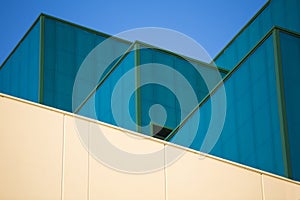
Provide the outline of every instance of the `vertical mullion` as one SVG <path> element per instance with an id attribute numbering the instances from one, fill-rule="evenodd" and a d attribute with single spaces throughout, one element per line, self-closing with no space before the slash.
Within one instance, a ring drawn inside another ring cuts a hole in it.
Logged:
<path id="1" fill-rule="evenodd" d="M 282 68 L 282 61 L 280 47 L 280 41 L 279 32 L 280 31 L 275 28 L 273 31 L 273 40 L 274 50 L 275 64 L 276 82 L 277 90 L 278 104 L 278 108 L 280 124 L 280 130 L 281 136 L 282 148 L 284 167 L 284 175 L 289 178 L 291 178 L 292 177 L 292 173 L 289 148 L 288 133 L 288 127 L 286 113 L 285 101 L 284 90 L 284 84 Z"/>
<path id="2" fill-rule="evenodd" d="M 134 50 L 135 66 L 135 95 L 136 113 L 136 128 L 137 132 L 141 132 L 141 104 L 140 87 L 140 50 L 139 46 L 140 47 L 138 43 L 136 43 L 135 46 Z"/>
<path id="3" fill-rule="evenodd" d="M 42 14 L 40 17 L 40 38 L 39 55 L 39 94 L 38 101 L 39 103 L 43 103 L 44 93 L 44 27 L 45 29 L 44 22 L 44 17 Z"/>

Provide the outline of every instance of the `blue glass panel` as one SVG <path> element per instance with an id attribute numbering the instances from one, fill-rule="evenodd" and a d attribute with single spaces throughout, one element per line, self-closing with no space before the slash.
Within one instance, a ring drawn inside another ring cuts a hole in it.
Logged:
<path id="1" fill-rule="evenodd" d="M 115 69 L 100 86 L 97 90 L 96 94 L 92 95 L 79 112 L 79 114 L 128 129 L 142 132 L 144 134 L 151 135 L 152 128 L 150 124 L 155 124 L 166 127 L 171 129 L 175 128 L 208 93 L 206 85 L 201 75 L 207 76 L 213 87 L 221 80 L 214 75 L 218 74 L 221 79 L 226 73 L 220 72 L 214 68 L 202 65 L 198 63 L 192 63 L 178 56 L 166 53 L 160 50 L 148 48 L 139 45 L 138 55 L 135 51 L 130 52 L 116 67 Z M 141 127 L 137 130 L 136 117 L 136 108 L 139 108 L 139 122 Z M 194 93 L 195 100 L 193 104 L 188 96 L 190 92 Z M 164 110 L 152 110 L 158 103 Z M 135 68 L 135 59 L 141 64 Z M 121 85 L 123 87 L 120 93 L 116 92 Z M 168 72 L 163 68 L 168 68 Z"/>
<path id="2" fill-rule="evenodd" d="M 219 72 L 216 68 L 210 67 L 200 62 L 191 61 L 164 51 L 141 45 L 140 54 L 140 91 L 141 119 L 142 131 L 144 134 L 151 135 L 152 128 L 148 126 L 152 123 L 154 124 L 171 129 L 173 129 L 191 112 L 193 108 L 207 96 L 209 91 L 205 81 L 202 76 L 206 76 L 206 81 L 209 80 L 212 89 L 226 74 L 223 72 Z M 160 108 L 156 106 L 160 104 Z"/>
<path id="3" fill-rule="evenodd" d="M 292 178 L 296 180 L 300 180 L 300 161 L 299 157 L 300 153 L 300 144 L 299 146 L 300 138 L 300 120 L 299 116 L 300 110 L 300 97 L 299 90 L 300 58 L 300 36 L 295 36 L 280 32 L 280 42 L 282 62 L 285 101 L 286 105 L 286 115 L 287 119 L 289 144 L 290 157 L 292 168 Z"/>
<path id="4" fill-rule="evenodd" d="M 85 116 L 114 125 L 128 129 L 136 131 L 136 124 L 135 107 L 136 103 L 135 98 L 136 73 L 135 68 L 135 55 L 134 50 L 126 55 L 124 59 L 117 65 L 111 73 L 99 87 L 96 92 L 92 95 L 79 111 L 78 114 Z"/>
<path id="5" fill-rule="evenodd" d="M 212 122 L 220 123 L 221 119 L 218 114 L 215 119 L 211 119 L 212 115 L 212 99 L 214 98 L 222 100 L 220 89 L 194 113 L 190 117 L 184 125 L 170 141 L 177 144 L 185 146 L 223 158 L 280 175 L 284 175 L 284 170 L 281 138 L 280 134 L 279 119 L 274 61 L 273 37 L 271 36 L 237 68 L 225 82 L 224 85 L 226 92 L 227 110 L 223 128 L 220 134 L 214 130 L 215 126 L 209 127 Z M 206 134 L 210 130 L 212 134 Z M 196 134 L 192 131 L 196 129 Z"/>
<path id="6" fill-rule="evenodd" d="M 88 72 L 81 76 L 85 80 L 81 80 L 81 87 L 74 98 L 73 91 L 74 82 L 80 68 L 87 57 L 100 44 L 107 39 L 107 36 L 103 36 L 63 22 L 51 18 L 45 17 L 44 67 L 44 95 L 43 104 L 53 107 L 72 112 L 80 105 L 96 85 L 100 78 L 97 78 L 98 72 L 105 68 L 107 73 L 115 61 L 108 64 L 104 62 L 107 57 L 111 57 L 115 55 L 118 57 L 127 50 L 130 44 L 115 40 L 110 40 L 112 41 L 110 46 L 101 52 L 102 55 L 94 56 L 91 66 Z"/>
<path id="7" fill-rule="evenodd" d="M 261 14 L 256 17 L 254 21 L 253 21 L 241 32 L 239 34 L 230 45 L 226 47 L 220 55 L 216 58 L 215 62 L 218 66 L 229 70 L 234 68 L 250 51 L 264 36 L 273 27 L 274 21 L 271 17 L 271 5 L 268 5 L 261 13 Z"/>
<path id="8" fill-rule="evenodd" d="M 279 26 L 286 29 L 297 32 L 300 32 L 300 4 L 299 0 L 272 0 L 264 10 L 243 30 L 240 33 L 229 46 L 224 49 L 220 56 L 216 58 L 215 63 L 220 67 L 228 69 L 233 69 L 247 54 L 274 26 Z"/>
<path id="9" fill-rule="evenodd" d="M 39 51 L 40 41 L 39 37 L 40 33 L 40 25 L 39 21 L 38 21 L 11 55 L 5 63 L 1 66 L 0 71 L 0 92 L 21 98 L 35 102 L 38 102 L 39 94 Z"/>

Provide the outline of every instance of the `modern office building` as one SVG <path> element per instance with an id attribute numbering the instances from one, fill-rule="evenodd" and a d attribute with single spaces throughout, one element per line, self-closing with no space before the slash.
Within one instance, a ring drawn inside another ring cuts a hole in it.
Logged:
<path id="1" fill-rule="evenodd" d="M 298 92 L 298 75 L 300 71 L 300 2 L 296 0 L 270 0 L 262 8 L 217 56 L 212 63 L 206 63 L 138 41 L 131 42 L 67 22 L 42 13 L 0 68 L 0 91 L 3 95 L 3 105 L 16 105 L 18 112 L 19 104 L 31 104 L 33 110 L 47 109 L 64 119 L 57 124 L 63 124 L 63 135 L 70 126 L 73 131 L 75 125 L 70 122 L 70 113 L 77 114 L 79 125 L 85 120 L 92 124 L 99 123 L 111 132 L 123 130 L 138 137 L 147 138 L 148 142 L 162 144 L 163 149 L 167 144 L 191 154 L 208 154 L 209 159 L 220 162 L 231 166 L 212 171 L 218 174 L 232 167 L 249 170 L 261 176 L 269 176 L 296 185 L 293 195 L 299 194 L 299 185 L 294 181 L 300 181 L 300 122 L 298 117 L 300 96 Z M 269 192 L 265 182 L 268 178 L 252 182 L 250 177 L 245 177 L 244 182 L 235 182 L 235 187 L 247 181 L 254 184 L 241 189 L 243 191 L 257 184 L 262 184 L 254 193 L 260 198 Z M 62 165 L 71 161 L 64 159 L 72 150 L 66 150 L 66 145 L 72 146 L 71 141 L 79 142 L 72 136 L 63 136 L 62 147 L 63 160 L 55 164 Z M 90 182 L 90 166 L 85 166 L 88 175 L 84 174 L 89 180 L 77 180 L 89 188 L 86 195 L 89 200 L 91 187 L 98 187 Z M 85 140 L 83 135 L 77 134 L 89 152 L 92 139 Z M 156 185 L 162 198 L 172 197 L 169 192 L 163 191 Z M 177 179 L 175 175 L 169 179 L 165 177 L 165 188 Z M 83 156 L 83 160 L 75 162 L 91 163 L 90 157 Z M 166 173 L 166 152 L 164 151 L 163 173 Z M 174 172 L 181 173 L 189 167 L 178 167 Z M 234 171 L 233 180 L 240 178 Z M 70 173 L 78 173 L 69 166 Z M 91 125 L 87 125 L 84 130 L 90 130 Z M 142 133 L 137 136 L 131 131 Z M 27 116 L 38 121 L 35 116 Z M 9 109 L 3 108 L 9 115 Z M 43 126 L 52 126 L 45 122 Z M 140 153 L 138 149 L 134 149 L 135 153 Z M 190 171 L 196 174 L 195 168 Z M 8 131 L 9 126 L 2 129 Z M 215 165 L 209 163 L 207 167 Z M 286 198 L 295 196 L 282 196 Z"/>

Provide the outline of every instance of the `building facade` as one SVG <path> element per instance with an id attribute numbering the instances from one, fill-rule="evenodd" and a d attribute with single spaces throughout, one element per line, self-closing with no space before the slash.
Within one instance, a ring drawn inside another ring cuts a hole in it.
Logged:
<path id="1" fill-rule="evenodd" d="M 85 28 L 50 16 L 42 14 L 0 68 L 0 92 L 59 109 L 91 118 L 147 135 L 152 136 L 186 147 L 245 165 L 300 181 L 300 146 L 296 144 L 300 141 L 300 131 L 298 114 L 300 97 L 297 91 L 298 82 L 297 76 L 300 69 L 300 3 L 296 0 L 270 0 L 221 52 L 214 60 L 215 64 L 202 62 L 137 41 L 130 42 Z M 151 106 L 160 104 L 165 110 L 154 111 L 150 117 Z M 192 89 L 194 98 L 189 95 L 185 80 Z M 125 84 L 117 85 L 125 77 Z M 162 86 L 158 83 L 163 83 L 169 87 Z M 175 71 L 182 75 L 177 77 Z M 215 115 L 213 109 L 218 110 Z M 217 113 L 223 111 L 225 115 Z"/>

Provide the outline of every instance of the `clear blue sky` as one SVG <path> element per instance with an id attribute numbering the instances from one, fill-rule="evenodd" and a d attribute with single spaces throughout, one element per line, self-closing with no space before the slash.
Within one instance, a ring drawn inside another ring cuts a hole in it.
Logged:
<path id="1" fill-rule="evenodd" d="M 195 40 L 205 48 L 213 58 L 235 35 L 260 8 L 265 4 L 267 0 L 176 0 L 109 0 L 45 0 L 2 0 L 0 4 L 0 64 L 2 63 L 32 24 L 41 12 L 109 34 L 115 34 L 129 29 L 143 27 L 159 27 L 172 29 L 178 31 L 187 35 Z"/>

